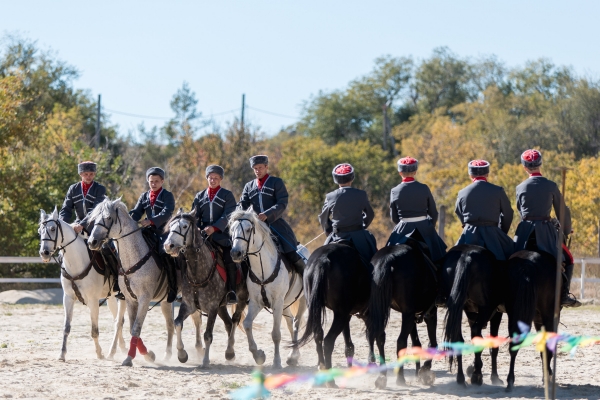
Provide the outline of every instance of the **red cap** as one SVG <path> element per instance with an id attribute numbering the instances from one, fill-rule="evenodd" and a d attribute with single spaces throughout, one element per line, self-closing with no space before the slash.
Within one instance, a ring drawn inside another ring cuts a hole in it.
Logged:
<path id="1" fill-rule="evenodd" d="M 347 164 L 341 164 L 334 170 L 335 174 L 342 175 L 348 174 L 352 172 L 353 170 L 351 165 Z"/>
<path id="2" fill-rule="evenodd" d="M 408 165 L 414 164 L 417 163 L 417 160 L 411 157 L 403 157 L 405 158 L 401 158 L 398 162 L 399 164 Z"/>
<path id="3" fill-rule="evenodd" d="M 534 149 L 530 149 L 523 152 L 522 156 L 523 160 L 530 162 L 533 162 L 538 160 L 541 156 L 540 152 Z"/>
<path id="4" fill-rule="evenodd" d="M 469 163 L 471 167 L 472 166 L 477 167 L 481 167 L 488 166 L 489 164 L 487 161 L 483 160 L 474 160 Z"/>

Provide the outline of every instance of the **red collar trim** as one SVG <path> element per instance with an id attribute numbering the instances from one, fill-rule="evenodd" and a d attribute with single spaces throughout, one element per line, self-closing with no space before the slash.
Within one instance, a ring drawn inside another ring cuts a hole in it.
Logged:
<path id="1" fill-rule="evenodd" d="M 407 182 L 411 182 L 415 181 L 414 177 L 405 177 L 407 178 L 402 178 L 402 181 L 403 183 Z"/>
<path id="2" fill-rule="evenodd" d="M 90 184 L 86 184 L 83 180 L 82 183 L 82 187 L 83 195 L 86 196 L 87 196 L 87 194 L 92 185 L 93 185 L 94 181 L 93 180 Z"/>
<path id="3" fill-rule="evenodd" d="M 266 174 L 262 177 L 264 178 L 258 179 L 257 177 L 257 185 L 259 189 L 262 189 L 263 186 L 266 181 L 269 177 L 269 174 Z"/>
<path id="4" fill-rule="evenodd" d="M 219 186 L 213 189 L 213 188 L 208 187 L 208 192 L 209 200 L 212 201 L 220 189 L 221 189 L 220 184 Z"/>
<path id="5" fill-rule="evenodd" d="M 471 180 L 474 182 L 479 181 L 483 181 L 487 182 L 487 178 L 485 177 L 475 177 Z"/>
<path id="6" fill-rule="evenodd" d="M 528 175 L 531 177 L 539 177 L 537 176 L 541 177 L 543 175 L 539 172 L 535 172 Z"/>

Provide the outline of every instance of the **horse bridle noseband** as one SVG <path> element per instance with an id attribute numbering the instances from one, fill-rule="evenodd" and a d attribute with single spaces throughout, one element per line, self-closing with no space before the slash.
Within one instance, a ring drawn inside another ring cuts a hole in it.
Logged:
<path id="1" fill-rule="evenodd" d="M 117 241 L 130 235 L 144 228 L 143 227 L 139 227 L 136 229 L 117 238 L 108 238 L 109 233 L 113 226 L 116 221 L 113 221 L 110 215 L 106 218 L 102 216 L 102 221 L 94 224 L 97 226 L 104 227 L 107 231 L 107 237 L 102 241 L 104 242 L 113 241 L 117 242 Z M 122 224 L 119 212 L 119 208 L 115 209 L 116 216 L 115 220 L 119 223 L 120 231 L 119 229 L 119 234 L 121 234 L 123 225 Z M 107 219 L 111 220 L 110 227 L 104 221 Z"/>
<path id="2" fill-rule="evenodd" d="M 187 235 L 191 228 L 196 224 L 188 218 L 187 218 L 182 215 L 177 215 L 169 222 L 169 228 L 174 223 L 183 219 L 187 220 L 190 223 L 187 229 L 183 233 L 178 230 L 173 230 L 169 229 L 171 233 L 175 233 L 183 238 L 183 246 L 180 251 L 182 254 L 185 253 L 187 246 Z M 192 237 L 191 241 L 193 245 L 195 242 L 195 230 L 192 230 Z"/>
<path id="3" fill-rule="evenodd" d="M 59 247 L 58 240 L 58 236 L 60 231 L 61 239 L 61 244 L 64 240 L 64 234 L 60 220 L 49 219 L 43 222 L 39 225 L 43 225 L 46 232 L 50 237 L 50 233 L 48 232 L 47 225 L 50 222 L 54 222 L 58 227 L 56 234 L 54 238 L 48 237 L 50 238 L 41 238 L 41 241 L 49 241 L 54 243 L 51 255 L 53 255 L 62 250 L 66 252 L 66 248 L 76 240 L 79 234 L 75 233 L 75 238 L 65 245 Z"/>
<path id="4" fill-rule="evenodd" d="M 236 220 L 241 225 L 241 221 L 246 221 L 250 223 L 251 225 L 251 230 L 249 235 L 247 239 L 245 236 L 245 228 L 244 230 L 242 226 L 242 232 L 244 236 L 237 236 L 233 239 L 234 241 L 239 239 L 247 243 L 246 254 L 246 256 L 252 255 L 257 256 L 261 250 L 265 243 L 265 241 L 263 241 L 263 242 L 257 250 L 251 253 L 249 251 L 250 240 L 252 236 L 256 231 L 256 229 L 253 221 L 249 219 L 245 218 L 241 218 Z M 254 239 L 253 242 L 254 244 Z"/>

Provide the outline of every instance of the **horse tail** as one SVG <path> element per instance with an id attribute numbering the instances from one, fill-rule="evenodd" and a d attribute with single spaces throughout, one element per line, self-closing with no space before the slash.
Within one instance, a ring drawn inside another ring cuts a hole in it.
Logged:
<path id="1" fill-rule="evenodd" d="M 512 291 L 514 296 L 513 311 L 510 320 L 510 329 L 511 333 L 520 333 L 518 325 L 518 320 L 530 326 L 535 316 L 536 310 L 536 282 L 535 271 L 530 268 L 526 265 L 520 265 L 515 273 L 511 283 Z"/>
<path id="2" fill-rule="evenodd" d="M 327 256 L 323 255 L 316 260 L 314 267 L 306 270 L 308 274 L 308 286 L 305 290 L 305 294 L 308 294 L 307 302 L 308 314 L 305 330 L 303 335 L 293 347 L 298 348 L 306 344 L 318 331 L 322 331 L 322 326 L 326 316 L 325 301 L 327 286 L 327 270 L 330 266 L 331 262 Z"/>
<path id="3" fill-rule="evenodd" d="M 464 251 L 458 260 L 455 271 L 455 276 L 447 306 L 448 306 L 445 319 L 444 341 L 448 343 L 458 340 L 462 336 L 461 331 L 462 315 L 464 306 L 467 296 L 470 264 L 472 263 L 472 255 L 470 251 Z M 449 362 L 450 370 L 452 367 L 453 357 L 449 356 Z"/>
<path id="4" fill-rule="evenodd" d="M 368 309 L 366 316 L 366 331 L 369 342 L 373 341 L 384 332 L 388 322 L 390 314 L 392 296 L 393 290 L 392 271 L 393 263 L 389 261 L 389 257 L 384 257 L 376 263 L 373 274 L 373 280 L 371 283 L 371 291 Z"/>

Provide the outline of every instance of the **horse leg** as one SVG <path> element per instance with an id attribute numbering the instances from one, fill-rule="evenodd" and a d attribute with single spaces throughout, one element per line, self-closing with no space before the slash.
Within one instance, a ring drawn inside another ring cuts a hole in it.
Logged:
<path id="1" fill-rule="evenodd" d="M 234 360 L 235 356 L 234 344 L 235 326 L 232 322 L 232 320 L 227 310 L 227 307 L 219 307 L 217 312 L 220 317 L 223 321 L 228 335 L 228 343 L 225 354 L 226 360 Z"/>
<path id="2" fill-rule="evenodd" d="M 318 370 L 324 370 L 326 369 L 325 365 L 325 361 L 323 348 L 323 344 L 324 332 L 322 326 L 318 326 L 314 332 L 314 339 L 316 347 L 318 358 Z"/>
<path id="3" fill-rule="evenodd" d="M 246 333 L 250 352 L 251 352 L 255 361 L 259 365 L 264 364 L 266 358 L 264 351 L 258 349 L 257 345 L 253 338 L 252 329 L 253 321 L 258 313 L 260 312 L 261 308 L 257 302 L 253 300 L 251 300 L 248 307 L 248 312 L 245 319 L 244 318 L 243 326 Z"/>
<path id="4" fill-rule="evenodd" d="M 384 367 L 386 363 L 385 360 L 385 352 L 384 350 L 386 338 L 385 330 L 376 339 L 379 353 L 380 361 L 380 367 Z M 380 389 L 384 389 L 387 385 L 387 369 L 384 369 L 380 372 L 380 376 L 376 379 L 375 384 L 376 388 Z M 371 344 L 371 352 L 372 350 L 372 342 Z"/>
<path id="5" fill-rule="evenodd" d="M 174 321 L 174 323 L 177 339 L 176 337 L 177 342 L 176 346 L 177 350 L 177 355 L 179 362 L 184 363 L 188 361 L 188 355 L 184 348 L 184 345 L 182 339 L 182 333 L 183 323 L 185 319 L 189 316 L 191 311 L 185 302 L 182 302 L 180 306 L 179 311 L 177 317 Z"/>
<path id="6" fill-rule="evenodd" d="M 507 383 L 506 392 L 511 392 L 514 386 L 515 376 L 514 370 L 515 368 L 515 363 L 518 352 L 518 350 L 512 350 L 512 346 L 509 346 L 509 352 L 511 357 L 510 362 L 509 373 L 507 377 Z M 511 319 L 511 314 L 509 314 L 509 337 L 513 333 L 510 328 L 516 325 Z"/>
<path id="7" fill-rule="evenodd" d="M 67 352 L 67 340 L 70 332 L 71 326 L 71 322 L 73 314 L 74 303 L 74 299 L 65 293 L 63 296 L 63 302 L 65 314 L 64 326 L 63 331 L 63 341 L 61 350 L 59 358 L 59 361 L 65 361 L 65 357 Z"/>
<path id="8" fill-rule="evenodd" d="M 282 369 L 281 360 L 280 350 L 281 334 L 281 321 L 283 313 L 283 298 L 282 298 L 276 302 L 274 302 L 272 310 L 273 312 L 273 329 L 271 334 L 274 345 L 274 350 L 273 369 Z"/>
<path id="9" fill-rule="evenodd" d="M 484 307 L 480 307 L 479 312 L 475 321 L 471 326 L 471 340 L 475 337 L 482 337 L 482 330 L 486 323 L 489 321 L 493 311 L 488 308 Z M 481 386 L 483 383 L 483 378 L 482 369 L 483 365 L 481 356 L 481 352 L 479 352 L 474 354 L 475 358 L 474 368 L 471 377 L 471 383 L 475 385 Z"/>
<path id="10" fill-rule="evenodd" d="M 331 360 L 335 342 L 336 339 L 339 335 L 345 328 L 348 324 L 351 317 L 350 315 L 343 314 L 339 312 L 334 312 L 334 318 L 330 329 L 324 339 L 324 351 L 325 365 L 326 369 L 332 369 L 332 362 Z M 338 387 L 333 379 L 327 382 L 325 386 L 332 388 L 336 388 Z"/>
<path id="11" fill-rule="evenodd" d="M 117 343 L 124 353 L 125 351 L 125 343 L 123 337 L 123 330 L 125 307 L 125 301 L 117 300 L 114 296 L 110 296 L 107 300 L 107 303 L 113 315 L 114 332 L 108 359 L 112 360 L 113 359 L 117 349 Z"/>
<path id="12" fill-rule="evenodd" d="M 90 311 L 91 323 L 91 336 L 94 342 L 96 353 L 98 359 L 103 359 L 104 355 L 102 354 L 102 350 L 98 340 L 99 334 L 98 322 L 99 316 L 99 304 L 97 300 L 95 301 L 91 301 L 87 304 Z"/>
<path id="13" fill-rule="evenodd" d="M 355 348 L 351 338 L 350 327 L 350 319 L 348 319 L 348 323 L 346 325 L 343 330 L 343 335 L 345 343 L 345 354 L 347 361 L 347 365 L 348 367 L 352 367 L 353 360 L 355 352 Z"/>
<path id="14" fill-rule="evenodd" d="M 401 331 L 397 340 L 397 349 L 396 354 L 399 355 L 400 351 L 407 348 L 407 341 L 408 337 L 412 331 L 415 324 L 414 317 L 415 312 L 406 312 L 402 314 L 402 320 Z M 404 370 L 403 366 L 399 366 L 397 374 L 396 383 L 399 386 L 405 386 L 406 384 L 404 374 Z"/>
<path id="15" fill-rule="evenodd" d="M 422 346 L 418 333 L 417 323 L 415 322 L 412 329 L 410 334 L 412 345 L 412 347 L 422 347 Z M 419 360 L 415 362 L 416 366 L 416 375 L 418 376 L 421 366 L 420 360 Z"/>
<path id="16" fill-rule="evenodd" d="M 437 325 L 437 309 L 434 308 L 433 314 L 428 315 L 424 318 L 426 325 L 429 341 L 428 348 L 437 348 L 437 339 L 436 335 Z M 432 360 L 426 360 L 423 366 L 418 373 L 419 380 L 424 384 L 430 386 L 434 384 L 435 378 L 435 374 L 431 371 L 432 365 Z"/>
<path id="17" fill-rule="evenodd" d="M 210 351 L 210 347 L 212 343 L 213 339 L 213 331 L 215 322 L 219 307 L 218 308 L 218 304 L 216 309 L 214 308 L 208 312 L 208 315 L 206 329 L 204 335 L 205 351 L 201 368 L 207 368 L 210 363 L 209 355 Z"/>
<path id="18" fill-rule="evenodd" d="M 172 304 L 165 301 L 161 301 L 160 305 L 162 313 L 165 319 L 167 331 L 167 343 L 164 358 L 164 360 L 169 360 L 172 355 L 172 346 L 174 330 L 174 321 L 173 308 Z"/>
<path id="19" fill-rule="evenodd" d="M 191 313 L 191 317 L 195 327 L 196 341 L 195 346 L 198 358 L 203 357 L 204 351 L 202 340 L 201 330 L 202 320 L 202 315 L 200 311 L 197 310 Z"/>
<path id="20" fill-rule="evenodd" d="M 140 336 L 144 321 L 147 314 L 150 301 L 150 297 L 142 297 L 140 296 L 134 306 L 127 308 L 130 309 L 129 313 L 131 324 L 131 338 L 129 352 L 122 364 L 124 366 L 132 366 L 132 361 L 136 355 L 136 348 L 144 356 L 146 360 L 154 361 L 156 355 L 151 351 L 147 350 Z"/>
<path id="21" fill-rule="evenodd" d="M 283 311 L 283 316 L 286 322 L 292 341 L 293 346 L 297 341 L 297 320 L 292 314 L 289 308 Z M 297 366 L 299 354 L 299 350 L 294 346 L 291 350 L 286 360 L 286 364 L 290 366 Z"/>
<path id="22" fill-rule="evenodd" d="M 499 348 L 495 347 L 490 349 L 491 358 L 492 366 L 491 378 L 492 384 L 497 385 L 504 385 L 503 381 L 499 377 L 497 369 L 497 359 L 499 351 Z M 502 312 L 496 311 L 494 315 L 490 321 L 490 335 L 494 337 L 498 336 L 500 326 L 502 318 Z M 512 353 L 511 355 L 511 362 L 512 360 Z"/>

